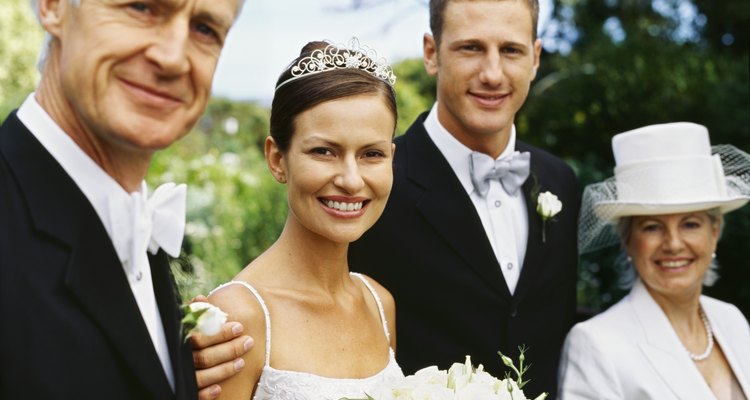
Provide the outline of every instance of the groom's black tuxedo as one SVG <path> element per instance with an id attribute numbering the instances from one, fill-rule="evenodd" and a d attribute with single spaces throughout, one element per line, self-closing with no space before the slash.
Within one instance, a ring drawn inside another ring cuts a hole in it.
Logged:
<path id="1" fill-rule="evenodd" d="M 0 330 L 0 398 L 57 399 L 188 399 L 196 398 L 196 385 L 189 345 L 181 342 L 177 292 L 163 250 L 149 258 L 155 293 L 167 340 L 176 383 L 175 393 L 172 392 L 111 241 L 94 209 L 75 183 L 19 120 L 13 112 L 0 128 L 0 317 L 3 321 Z"/>
<path id="2" fill-rule="evenodd" d="M 564 337 L 573 323 L 576 303 L 576 229 L 580 197 L 577 181 L 571 169 L 559 158 L 517 140 L 516 150 L 531 152 L 531 176 L 522 187 L 528 210 L 528 244 L 522 271 L 515 293 L 511 295 L 473 203 L 446 160 L 428 136 L 423 124 L 426 114 L 422 114 L 403 137 L 397 138 L 394 166 L 394 186 L 383 216 L 367 233 L 350 247 L 350 264 L 353 270 L 367 273 L 386 287 L 395 296 L 397 317 L 398 360 L 406 374 L 432 364 L 445 368 L 471 354 L 474 364 L 481 363 L 496 376 L 503 377 L 506 370 L 497 354 L 498 349 L 517 360 L 517 346 L 524 344 L 529 348 L 525 360 L 534 364 L 524 377 L 533 379 L 525 389 L 526 394 L 535 396 L 545 391 L 556 393 L 557 369 Z M 542 242 L 542 221 L 535 209 L 537 200 L 532 194 L 540 190 L 555 193 L 563 203 L 563 209 L 554 219 L 546 222 L 546 242 Z"/>

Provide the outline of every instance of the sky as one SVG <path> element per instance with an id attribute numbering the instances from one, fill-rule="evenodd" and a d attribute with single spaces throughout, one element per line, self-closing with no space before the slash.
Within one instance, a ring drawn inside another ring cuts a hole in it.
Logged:
<path id="1" fill-rule="evenodd" d="M 355 11 L 344 11 L 353 0 L 246 0 L 243 11 L 228 37 L 214 78 L 213 89 L 214 96 L 225 97 L 235 100 L 256 100 L 269 105 L 275 83 L 280 73 L 298 54 L 303 45 L 309 41 L 326 39 L 337 43 L 346 42 L 353 36 L 359 37 L 360 42 L 378 50 L 378 54 L 387 58 L 391 64 L 406 58 L 421 57 L 423 34 L 429 32 L 429 20 L 426 0 L 381 0 L 382 5 Z M 540 7 L 540 27 L 544 22 L 549 11 L 549 1 L 542 0 Z"/>
<path id="2" fill-rule="evenodd" d="M 213 85 L 213 95 L 239 100 L 258 100 L 270 104 L 275 83 L 280 73 L 299 53 L 303 45 L 309 41 L 326 39 L 337 43 L 346 42 L 353 36 L 359 37 L 361 43 L 374 48 L 391 63 L 407 58 L 421 56 L 422 35 L 429 31 L 428 11 L 422 0 L 384 0 L 385 5 L 356 11 L 343 11 L 352 0 L 247 0 L 242 12 L 230 33 L 219 61 Z"/>

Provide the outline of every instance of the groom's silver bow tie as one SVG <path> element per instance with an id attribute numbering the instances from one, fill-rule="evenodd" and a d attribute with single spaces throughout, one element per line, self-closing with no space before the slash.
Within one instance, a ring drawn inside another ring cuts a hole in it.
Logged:
<path id="1" fill-rule="evenodd" d="M 126 263 L 132 271 L 139 258 L 145 257 L 147 249 L 154 255 L 160 248 L 173 257 L 179 256 L 185 228 L 186 190 L 186 185 L 182 184 L 167 183 L 158 187 L 148 199 L 145 187 L 143 192 L 131 193 L 128 199 L 110 199 L 110 213 L 113 231 L 113 242 L 121 262 Z"/>
<path id="2" fill-rule="evenodd" d="M 472 152 L 470 158 L 470 171 L 472 182 L 476 191 L 481 197 L 485 197 L 489 190 L 491 180 L 498 180 L 506 192 L 510 195 L 515 195 L 521 185 L 525 182 L 529 175 L 530 167 L 530 152 L 517 153 L 505 158 L 499 160 L 495 160 L 483 153 L 477 152 Z"/>

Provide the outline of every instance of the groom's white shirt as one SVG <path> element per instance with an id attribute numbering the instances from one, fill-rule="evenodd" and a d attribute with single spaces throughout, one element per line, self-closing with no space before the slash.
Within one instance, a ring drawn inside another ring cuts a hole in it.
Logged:
<path id="1" fill-rule="evenodd" d="M 424 122 L 424 127 L 432 141 L 443 155 L 466 191 L 476 210 L 494 252 L 510 293 L 513 294 L 519 280 L 526 252 L 529 232 L 526 205 L 522 189 L 514 197 L 506 193 L 498 180 L 490 180 L 489 191 L 485 197 L 480 196 L 474 189 L 471 178 L 469 161 L 472 150 L 456 139 L 438 120 L 436 101 Z M 504 159 L 516 153 L 516 130 L 513 124 L 507 146 L 496 160 Z"/>
<path id="2" fill-rule="evenodd" d="M 629 295 L 603 313 L 587 321 L 575 325 L 566 338 L 560 368 L 560 398 L 564 400 L 587 399 L 605 400 L 616 399 L 655 399 L 706 400 L 715 398 L 708 385 L 683 346 L 664 313 L 639 279 L 635 284 Z M 750 326 L 740 311 L 733 305 L 702 295 L 700 302 L 710 322 L 716 342 L 721 348 L 746 397 L 750 394 Z"/>

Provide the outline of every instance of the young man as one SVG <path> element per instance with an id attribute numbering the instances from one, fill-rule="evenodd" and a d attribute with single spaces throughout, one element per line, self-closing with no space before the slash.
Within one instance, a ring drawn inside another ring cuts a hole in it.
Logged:
<path id="1" fill-rule="evenodd" d="M 364 272 L 381 282 L 395 296 L 397 313 L 398 362 L 407 374 L 434 363 L 444 369 L 468 355 L 500 378 L 506 370 L 497 351 L 518 359 L 518 346 L 527 346 L 526 362 L 534 364 L 524 378 L 532 380 L 524 390 L 533 397 L 546 390 L 555 398 L 558 363 L 563 340 L 574 319 L 576 300 L 576 228 L 580 196 L 577 181 L 571 169 L 555 156 L 517 140 L 513 119 L 525 100 L 539 65 L 541 42 L 536 36 L 538 4 L 536 0 L 434 0 L 430 1 L 431 34 L 424 37 L 424 61 L 427 72 L 437 77 L 437 102 L 430 112 L 421 115 L 404 136 L 396 139 L 393 189 L 382 218 L 349 249 L 351 270 Z M 559 196 L 563 211 L 545 222 L 536 210 L 538 194 L 547 191 Z M 486 174 L 506 175 L 502 179 L 479 176 L 483 169 Z"/>
<path id="2" fill-rule="evenodd" d="M 154 1 L 88 0 L 38 0 L 38 18 L 51 39 L 38 88 L 0 127 L 0 312 L 6 322 L 0 332 L 0 398 L 187 399 L 196 397 L 196 382 L 189 348 L 181 338 L 178 299 L 165 254 L 179 255 L 184 225 L 184 187 L 162 187 L 149 198 L 143 181 L 153 154 L 185 135 L 201 115 L 209 97 L 212 78 L 226 35 L 240 11 L 242 0 L 172 0 Z"/>
<path id="3" fill-rule="evenodd" d="M 432 35 L 424 36 L 424 64 L 428 73 L 437 77 L 437 101 L 430 112 L 421 115 L 403 136 L 396 139 L 393 190 L 383 215 L 375 226 L 350 247 L 351 268 L 374 277 L 393 293 L 397 309 L 398 360 L 406 374 L 434 363 L 444 369 L 467 356 L 501 378 L 507 370 L 496 352 L 500 351 L 518 360 L 518 346 L 527 346 L 526 361 L 534 364 L 524 378 L 532 379 L 524 391 L 533 397 L 546 390 L 555 398 L 558 362 L 563 341 L 574 320 L 576 300 L 576 228 L 580 198 L 577 181 L 571 169 L 557 157 L 517 139 L 513 120 L 526 98 L 540 62 L 541 41 L 536 38 L 537 0 L 431 0 L 430 5 Z M 563 205 L 560 213 L 546 223 L 536 211 L 538 194 L 547 191 L 557 195 Z M 499 170 L 509 168 L 508 179 L 483 181 L 479 174 L 483 168 Z"/>

